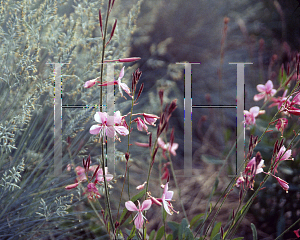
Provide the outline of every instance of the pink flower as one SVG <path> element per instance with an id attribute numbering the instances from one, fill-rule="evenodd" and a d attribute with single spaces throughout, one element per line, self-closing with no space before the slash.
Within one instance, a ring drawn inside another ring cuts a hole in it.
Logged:
<path id="1" fill-rule="evenodd" d="M 122 77 L 123 79 L 124 73 L 124 68 L 126 67 L 123 67 L 120 72 L 119 77 L 117 81 L 117 83 L 119 87 L 119 91 L 122 97 L 123 97 L 123 94 L 122 90 L 124 90 L 132 99 L 132 96 L 130 94 L 130 90 L 128 86 L 124 83 L 121 82 Z"/>
<path id="2" fill-rule="evenodd" d="M 277 173 L 277 168 L 280 161 L 290 160 L 294 160 L 291 157 L 291 153 L 292 153 L 291 149 L 290 149 L 286 151 L 286 148 L 283 146 L 282 146 L 279 151 L 276 157 L 275 162 L 274 173 Z"/>
<path id="3" fill-rule="evenodd" d="M 159 120 L 159 117 L 153 114 L 149 114 L 143 113 L 144 118 L 144 122 L 149 125 L 155 126 L 155 123 L 158 118 Z"/>
<path id="4" fill-rule="evenodd" d="M 68 190 L 72 189 L 77 187 L 79 183 L 77 182 L 78 183 L 71 184 L 66 186 L 65 189 Z"/>
<path id="5" fill-rule="evenodd" d="M 98 182 L 104 182 L 104 178 L 102 169 L 99 169 L 96 175 L 96 178 Z M 113 175 L 112 175 L 108 173 L 108 169 L 109 168 L 105 167 L 105 173 L 106 181 L 111 181 L 113 179 Z"/>
<path id="6" fill-rule="evenodd" d="M 279 111 L 282 105 L 283 104 L 284 104 L 286 100 L 287 102 L 285 103 L 290 104 L 290 101 L 291 97 L 287 100 L 286 96 L 287 92 L 287 90 L 285 90 L 282 96 L 282 97 L 273 98 L 271 99 L 274 103 L 269 106 L 270 107 L 276 106 L 277 104 L 278 108 Z"/>
<path id="7" fill-rule="evenodd" d="M 258 101 L 264 98 L 264 101 L 266 101 L 276 93 L 276 91 L 277 90 L 273 89 L 273 84 L 271 80 L 268 80 L 266 84 L 264 85 L 261 84 L 257 85 L 257 89 L 260 93 L 255 95 L 254 97 L 254 101 Z"/>
<path id="8" fill-rule="evenodd" d="M 163 195 L 162 193 L 162 198 L 161 198 L 164 208 L 169 215 L 172 215 L 174 211 L 175 212 L 178 214 L 180 212 L 176 212 L 173 208 L 172 204 L 171 203 L 173 195 L 173 191 L 168 191 L 168 183 L 169 183 L 168 181 L 165 185 Z"/>
<path id="9" fill-rule="evenodd" d="M 256 157 L 253 157 L 248 163 L 245 170 L 245 173 L 247 173 L 253 169 L 257 169 L 256 170 L 254 173 L 254 175 L 258 174 L 262 172 L 263 172 L 263 167 L 265 167 L 264 164 L 264 160 L 261 159 L 258 165 L 256 167 Z"/>
<path id="10" fill-rule="evenodd" d="M 85 169 L 83 167 L 79 166 L 78 165 L 75 169 L 75 170 L 77 174 L 77 180 L 80 182 L 87 181 L 87 178 L 85 173 Z"/>
<path id="11" fill-rule="evenodd" d="M 159 206 L 163 206 L 166 212 L 170 215 L 174 214 L 172 213 L 174 212 L 178 214 L 179 212 L 174 210 L 174 209 L 171 203 L 173 195 L 173 191 L 168 191 L 168 183 L 170 182 L 167 182 L 164 187 L 164 191 L 161 198 L 155 198 L 151 196 L 150 196 L 149 192 L 148 194 L 152 202 L 153 203 Z"/>
<path id="12" fill-rule="evenodd" d="M 86 82 L 85 81 L 84 88 L 90 88 L 96 84 L 96 82 L 100 82 L 97 80 L 100 78 L 97 78 L 95 79 L 90 80 Z"/>
<path id="13" fill-rule="evenodd" d="M 297 115 L 298 117 L 300 114 L 300 109 L 299 109 L 295 107 L 294 106 L 294 105 L 298 105 L 299 107 L 300 103 L 300 92 L 297 93 L 297 94 L 290 103 L 287 102 L 285 106 L 285 110 L 289 113 L 293 115 Z"/>
<path id="14" fill-rule="evenodd" d="M 283 189 L 284 190 L 285 190 L 287 194 L 288 192 L 289 186 L 287 182 L 278 177 L 274 176 L 280 185 Z"/>
<path id="15" fill-rule="evenodd" d="M 139 190 L 143 189 L 145 185 L 147 182 L 146 181 L 141 185 L 137 186 L 136 189 Z"/>
<path id="16" fill-rule="evenodd" d="M 89 183 L 87 186 L 87 187 L 84 193 L 83 192 L 83 196 L 84 194 L 88 193 L 88 198 L 91 200 L 95 200 L 95 198 L 101 198 L 101 196 L 97 188 L 95 183 Z"/>
<path id="17" fill-rule="evenodd" d="M 143 129 L 147 132 L 148 132 L 148 128 L 144 121 L 139 117 L 133 120 L 137 123 L 137 128 L 139 131 L 143 131 Z"/>
<path id="18" fill-rule="evenodd" d="M 264 165 L 264 161 L 261 156 L 260 152 L 258 152 L 255 157 L 252 158 L 247 164 L 247 165 L 241 175 L 237 180 L 235 185 L 238 187 L 242 184 L 244 189 L 244 183 L 246 183 L 246 187 L 253 190 L 254 184 L 255 181 L 254 181 L 256 174 L 262 173 L 262 172 L 266 173 L 263 170 Z"/>
<path id="19" fill-rule="evenodd" d="M 286 128 L 288 124 L 288 119 L 284 118 L 280 118 L 277 120 L 277 124 L 275 126 L 277 130 L 281 132 L 282 136 L 283 134 L 283 132 Z"/>
<path id="20" fill-rule="evenodd" d="M 98 85 L 100 86 L 117 85 L 118 85 L 120 94 L 121 94 L 121 96 L 125 98 L 123 95 L 122 89 L 123 90 L 132 98 L 132 96 L 130 94 L 130 90 L 128 86 L 124 83 L 121 82 L 122 77 L 123 79 L 124 73 L 124 68 L 126 67 L 123 67 L 120 72 L 118 79 L 111 82 L 105 82 L 101 84 Z"/>
<path id="21" fill-rule="evenodd" d="M 165 154 L 166 151 L 168 151 L 174 156 L 176 156 L 176 151 L 179 146 L 179 144 L 177 143 L 173 143 L 171 146 L 170 143 L 165 144 L 163 140 L 159 137 L 157 143 L 159 147 L 163 149 L 163 155 L 165 159 L 167 158 Z"/>
<path id="22" fill-rule="evenodd" d="M 237 179 L 236 183 L 236 187 L 238 187 L 244 183 L 245 179 L 242 175 Z"/>
<path id="23" fill-rule="evenodd" d="M 91 126 L 90 131 L 90 133 L 96 135 L 100 133 L 100 137 L 103 136 L 107 136 L 111 138 L 115 137 L 117 138 L 116 132 L 124 136 L 129 134 L 129 131 L 124 126 L 120 126 L 122 125 L 122 118 L 120 115 L 120 111 L 116 111 L 114 114 L 114 117 L 112 121 L 112 117 L 109 117 L 106 112 L 97 112 L 94 116 L 95 121 L 99 123 L 99 124 Z"/>
<path id="24" fill-rule="evenodd" d="M 296 230 L 294 230 L 294 232 L 298 239 L 299 237 L 300 239 L 300 234 L 299 233 L 300 229 Z"/>
<path id="25" fill-rule="evenodd" d="M 263 110 L 260 111 L 258 106 L 257 106 L 250 108 L 250 110 L 249 111 L 245 110 L 244 111 L 245 123 L 248 125 L 254 125 L 255 123 L 255 119 L 258 115 L 263 114 L 264 114 L 265 111 Z"/>
<path id="26" fill-rule="evenodd" d="M 162 173 L 163 171 L 162 175 L 161 180 L 167 179 L 167 181 L 168 181 L 170 174 L 167 166 L 171 164 L 168 162 L 169 163 L 165 163 L 163 166 Z"/>
<path id="27" fill-rule="evenodd" d="M 143 217 L 142 211 L 147 210 L 151 207 L 151 200 L 145 200 L 142 204 L 142 206 L 140 206 L 140 202 L 138 200 L 138 209 L 136 206 L 132 201 L 129 201 L 125 202 L 125 207 L 130 211 L 136 211 L 138 212 L 134 218 L 134 223 L 137 229 L 141 229 L 143 225 L 144 221 L 144 219 L 147 220 L 145 217 L 144 215 Z"/>

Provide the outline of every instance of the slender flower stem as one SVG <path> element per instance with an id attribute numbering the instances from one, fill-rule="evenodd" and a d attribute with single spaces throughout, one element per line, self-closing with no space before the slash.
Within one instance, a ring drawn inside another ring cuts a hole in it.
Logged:
<path id="1" fill-rule="evenodd" d="M 278 236 L 275 240 L 278 240 L 279 239 L 288 231 L 299 222 L 300 222 L 300 218 L 297 220 L 290 226 Z"/>
<path id="2" fill-rule="evenodd" d="M 105 24 L 103 35 L 102 48 L 101 66 L 100 79 L 101 83 L 100 90 L 100 112 L 102 112 L 103 96 L 103 91 L 102 86 L 103 80 L 104 60 L 106 44 L 106 37 L 107 31 L 108 21 L 110 10 L 110 4 L 108 4 L 107 9 Z M 104 148 L 104 139 L 105 138 L 101 137 L 101 141 L 102 159 L 102 168 L 104 181 L 105 191 L 105 195 L 107 208 L 111 226 L 112 231 L 113 229 L 113 234 L 115 234 L 115 230 L 112 216 L 110 204 L 108 187 L 106 178 L 105 167 Z"/>
<path id="3" fill-rule="evenodd" d="M 135 89 L 132 89 L 132 99 L 131 110 L 130 114 L 129 127 L 128 125 L 129 129 L 128 140 L 127 153 L 129 153 L 130 143 L 131 126 L 132 122 L 131 120 L 132 120 L 133 109 L 134 103 Z M 130 201 L 130 191 L 129 174 L 129 168 L 127 168 L 127 172 L 128 172 L 127 177 L 128 191 L 128 195 Z M 125 166 L 128 167 L 128 165 Z M 122 191 L 123 193 L 123 188 Z"/>

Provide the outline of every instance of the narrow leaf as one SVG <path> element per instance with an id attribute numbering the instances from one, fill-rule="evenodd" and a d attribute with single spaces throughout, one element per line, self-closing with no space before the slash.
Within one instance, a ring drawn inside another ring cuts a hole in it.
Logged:
<path id="1" fill-rule="evenodd" d="M 200 218 L 204 216 L 204 213 L 200 213 L 202 214 L 197 215 L 194 217 L 193 218 L 190 222 L 190 226 L 193 227 Z"/>
<path id="2" fill-rule="evenodd" d="M 155 234 L 155 230 L 152 230 L 149 236 L 149 240 L 154 240 Z"/>
<path id="3" fill-rule="evenodd" d="M 252 222 L 251 224 L 251 227 L 253 235 L 253 240 L 257 240 L 257 231 L 255 226 Z"/>
<path id="4" fill-rule="evenodd" d="M 156 240 L 161 240 L 164 234 L 165 228 L 164 230 L 164 226 L 162 226 L 158 231 L 157 233 Z"/>
<path id="5" fill-rule="evenodd" d="M 222 224 L 223 223 L 219 222 L 217 223 L 216 223 L 212 231 L 210 238 L 211 240 L 215 238 L 214 237 L 220 232 L 220 229 Z"/>

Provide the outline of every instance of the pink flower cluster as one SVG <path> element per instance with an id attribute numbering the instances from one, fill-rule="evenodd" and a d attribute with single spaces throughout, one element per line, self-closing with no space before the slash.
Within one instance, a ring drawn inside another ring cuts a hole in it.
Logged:
<path id="1" fill-rule="evenodd" d="M 293 115 L 300 116 L 300 91 L 296 92 L 296 93 L 293 99 L 291 95 L 288 99 L 286 96 L 287 94 L 287 90 L 285 90 L 282 96 L 277 97 L 273 97 L 276 93 L 277 90 L 273 88 L 273 82 L 269 79 L 265 85 L 258 84 L 256 88 L 261 93 L 254 95 L 254 101 L 258 101 L 262 99 L 266 102 L 267 100 L 271 100 L 273 103 L 269 107 L 277 106 L 279 110 L 283 113 L 287 115 Z M 255 125 L 256 119 L 259 115 L 265 113 L 264 111 L 260 111 L 258 106 L 250 108 L 250 111 L 244 110 L 245 124 L 250 125 Z M 288 118 L 280 118 L 272 123 L 277 123 L 275 127 L 279 131 L 280 131 L 282 135 L 288 124 Z"/>
<path id="2" fill-rule="evenodd" d="M 69 190 L 75 188 L 82 182 L 86 182 L 87 180 L 88 184 L 87 187 L 84 192 L 83 195 L 87 193 L 90 200 L 95 200 L 96 198 L 100 198 L 101 196 L 96 186 L 96 184 L 97 184 L 101 185 L 104 181 L 104 179 L 103 170 L 96 165 L 90 166 L 91 160 L 90 155 L 85 162 L 83 158 L 83 163 L 84 167 L 78 166 L 75 169 L 77 176 L 77 177 L 74 184 L 67 185 L 64 189 Z M 108 173 L 108 170 L 106 166 L 105 169 L 105 177 L 107 181 L 111 181 L 114 177 L 112 175 Z M 88 175 L 91 173 L 92 177 Z M 93 178 L 95 180 L 92 182 Z"/>
<path id="3" fill-rule="evenodd" d="M 260 153 L 258 151 L 257 155 L 250 160 L 245 168 L 244 172 L 242 172 L 240 177 L 238 178 L 236 182 L 236 186 L 238 187 L 242 185 L 244 189 L 245 186 L 252 190 L 253 190 L 254 185 L 254 181 L 255 175 L 260 173 L 263 172 L 264 162 L 264 161 L 261 157 Z"/>
<path id="4" fill-rule="evenodd" d="M 261 157 L 260 153 L 258 152 L 256 156 L 251 159 L 248 163 L 243 173 L 241 173 L 241 176 L 237 179 L 236 184 L 237 187 L 243 186 L 243 188 L 246 186 L 251 189 L 253 190 L 254 185 L 254 181 L 255 175 L 263 172 L 264 173 L 273 176 L 278 182 L 283 189 L 287 192 L 289 188 L 288 183 L 282 179 L 274 175 L 278 172 L 277 169 L 278 165 L 281 161 L 292 160 L 291 155 L 291 150 L 287 150 L 283 145 L 278 152 L 278 153 L 273 164 L 272 165 L 271 172 L 267 173 L 263 171 L 264 164 L 264 160 Z"/>

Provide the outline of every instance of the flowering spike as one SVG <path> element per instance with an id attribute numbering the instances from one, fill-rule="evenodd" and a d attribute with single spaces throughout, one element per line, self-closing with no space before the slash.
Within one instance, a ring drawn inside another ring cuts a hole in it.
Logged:
<path id="1" fill-rule="evenodd" d="M 141 59 L 140 57 L 132 57 L 130 58 L 126 58 L 117 60 L 120 62 L 133 62 L 137 61 Z"/>
<path id="2" fill-rule="evenodd" d="M 84 158 L 83 159 L 83 166 L 86 170 L 86 164 Z"/>
<path id="3" fill-rule="evenodd" d="M 128 152 L 125 153 L 125 158 L 128 163 L 129 157 L 130 156 Z"/>
<path id="4" fill-rule="evenodd" d="M 91 180 L 95 177 L 99 169 L 100 165 L 99 164 L 94 172 L 93 176 L 92 176 Z"/>
<path id="5" fill-rule="evenodd" d="M 142 83 L 139 90 L 136 100 L 133 102 L 136 103 L 142 92 L 144 87 L 144 83 Z"/>
<path id="6" fill-rule="evenodd" d="M 152 159 L 151 166 L 153 166 L 156 154 L 157 154 L 158 148 L 157 146 L 154 151 Z"/>
<path id="7" fill-rule="evenodd" d="M 168 113 L 169 117 L 167 118 L 169 118 L 173 111 L 177 108 L 177 104 L 175 103 L 177 103 L 177 99 L 175 99 L 171 102 Z"/>
<path id="8" fill-rule="evenodd" d="M 172 147 L 174 140 L 174 127 L 173 127 L 171 132 L 170 139 L 170 144 Z"/>
<path id="9" fill-rule="evenodd" d="M 159 95 L 161 106 L 163 105 L 163 98 L 164 90 L 162 89 L 160 89 L 158 95 L 159 93 Z"/>
<path id="10" fill-rule="evenodd" d="M 91 159 L 90 155 L 89 155 L 86 161 L 87 167 L 86 165 L 88 171 L 88 169 L 89 169 L 91 161 Z"/>
<path id="11" fill-rule="evenodd" d="M 150 133 L 149 136 L 149 146 L 151 149 L 152 143 L 152 133 Z"/>
<path id="12" fill-rule="evenodd" d="M 239 202 L 243 201 L 242 200 L 243 194 L 243 190 L 241 188 L 239 198 Z M 247 179 L 247 178 L 246 177 L 246 179 Z"/>
<path id="13" fill-rule="evenodd" d="M 282 179 L 278 177 L 275 177 L 279 184 L 283 189 L 284 190 L 285 190 L 287 194 L 288 192 L 289 186 L 287 182 Z"/>
<path id="14" fill-rule="evenodd" d="M 221 239 L 223 239 L 224 233 L 223 227 L 221 227 Z"/>
<path id="15" fill-rule="evenodd" d="M 102 37 L 103 39 L 103 29 L 102 22 L 101 9 L 99 9 L 99 20 L 101 32 Z"/>
<path id="16" fill-rule="evenodd" d="M 117 20 L 116 18 L 114 25 L 113 25 L 111 33 L 110 38 L 106 44 L 107 46 L 108 44 L 111 40 L 114 34 L 117 22 Z"/>

